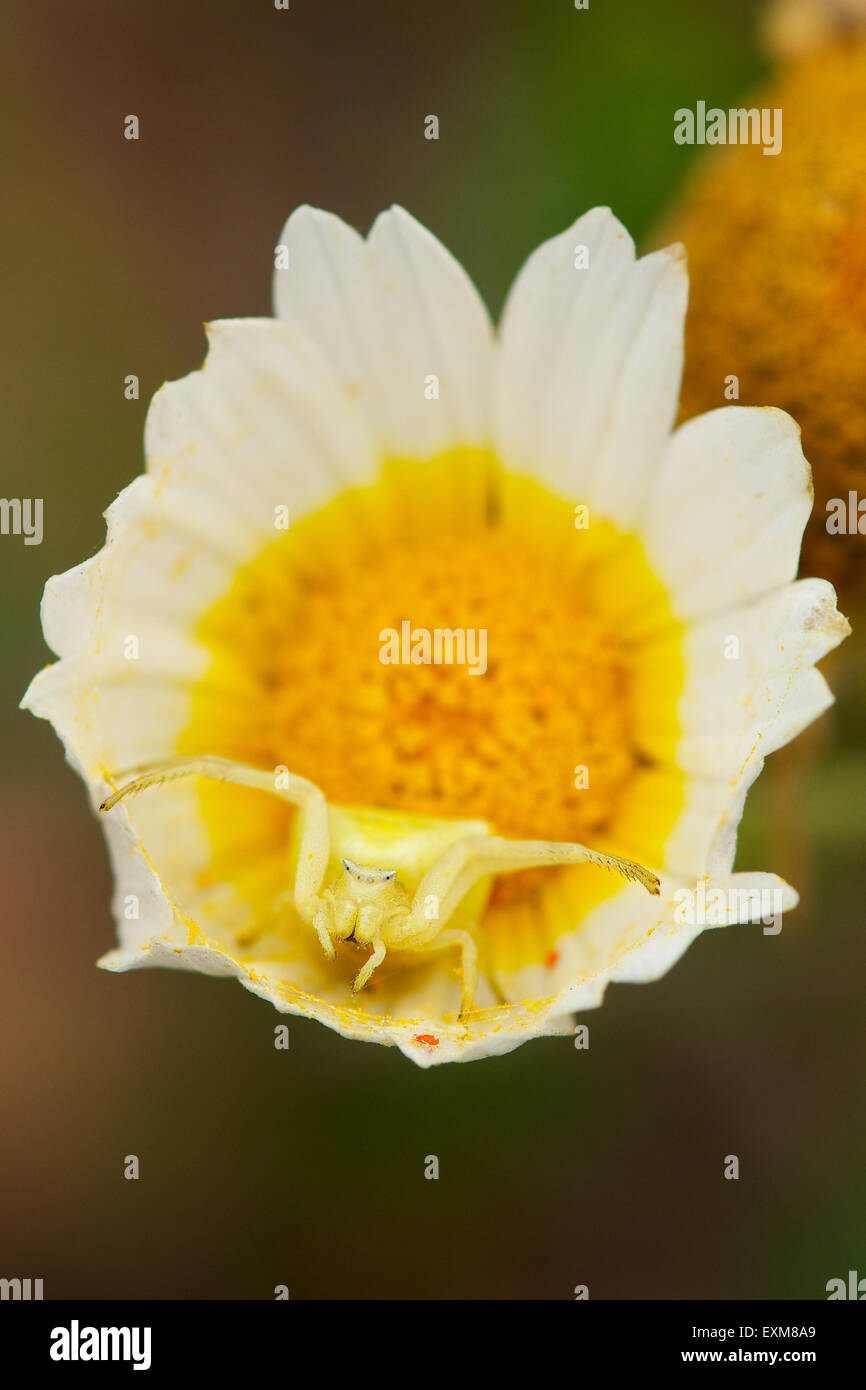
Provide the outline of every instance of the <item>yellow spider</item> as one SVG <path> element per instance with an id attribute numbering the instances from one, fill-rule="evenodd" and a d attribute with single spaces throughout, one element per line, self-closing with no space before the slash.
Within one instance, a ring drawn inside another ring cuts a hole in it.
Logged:
<path id="1" fill-rule="evenodd" d="M 633 861 L 595 851 L 577 843 L 510 840 L 490 834 L 484 821 L 459 822 L 407 817 L 393 813 L 330 806 L 321 790 L 307 779 L 291 774 L 278 775 L 218 757 L 202 757 L 152 765 L 114 792 L 99 807 L 106 813 L 123 798 L 168 780 L 194 775 L 257 789 L 273 794 L 297 807 L 297 860 L 291 897 L 299 917 L 315 931 L 327 959 L 335 960 L 335 940 L 370 947 L 370 954 L 354 980 L 354 991 L 362 990 L 389 951 L 437 951 L 457 946 L 461 954 L 461 1018 L 473 1009 L 477 977 L 477 945 L 471 921 L 462 929 L 447 926 L 478 884 L 495 874 L 544 866 L 591 862 L 642 884 L 651 894 L 659 894 L 659 881 L 653 873 Z M 386 869 L 349 858 L 356 845 L 383 840 L 383 828 L 402 865 Z M 423 823 L 408 836 L 407 820 Z M 417 885 L 411 894 L 398 875 Z M 334 856 L 343 868 L 332 869 Z"/>

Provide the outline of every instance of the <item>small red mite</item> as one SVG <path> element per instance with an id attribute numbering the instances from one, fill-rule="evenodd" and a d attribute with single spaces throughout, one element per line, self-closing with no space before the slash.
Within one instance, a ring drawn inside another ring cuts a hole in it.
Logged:
<path id="1" fill-rule="evenodd" d="M 548 954 L 545 961 L 546 966 L 550 968 L 556 965 L 560 958 L 559 950 L 553 949 Z"/>
<path id="2" fill-rule="evenodd" d="M 439 1039 L 434 1035 L 417 1035 L 412 1039 L 417 1043 L 431 1047 L 435 1047 L 439 1045 Z"/>

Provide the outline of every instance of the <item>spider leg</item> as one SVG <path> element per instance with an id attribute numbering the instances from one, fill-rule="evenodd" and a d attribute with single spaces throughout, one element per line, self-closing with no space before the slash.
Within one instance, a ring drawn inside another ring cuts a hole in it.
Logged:
<path id="1" fill-rule="evenodd" d="M 420 945 L 433 941 L 443 929 L 466 894 L 480 879 L 488 875 L 537 867 L 548 867 L 586 862 L 596 864 L 642 885 L 652 894 L 659 894 L 659 881 L 651 871 L 632 861 L 592 850 L 579 844 L 564 842 L 510 840 L 494 836 L 478 835 L 456 841 L 445 849 L 423 877 L 414 896 L 406 924 L 400 933 L 409 948 L 416 943 Z M 438 906 L 438 915 L 431 921 L 429 915 L 430 901 Z"/>
<path id="2" fill-rule="evenodd" d="M 461 1019 L 472 1010 L 477 986 L 478 962 L 478 949 L 476 940 L 469 930 L 448 929 L 441 932 L 425 949 L 438 951 L 458 946 L 460 950 L 461 1001 L 459 1016 Z"/>
<path id="3" fill-rule="evenodd" d="M 253 788 L 270 794 L 297 807 L 299 816 L 300 845 L 293 893 L 295 908 L 306 923 L 313 924 L 320 906 L 319 898 L 330 855 L 330 839 L 327 804 L 323 793 L 315 784 L 300 776 L 283 773 L 278 784 L 274 773 L 219 757 L 207 756 L 189 759 L 175 759 L 151 765 L 104 800 L 99 809 L 108 812 L 124 798 L 156 785 L 184 777 L 195 776 Z"/>
<path id="4" fill-rule="evenodd" d="M 385 960 L 386 950 L 383 940 L 379 937 L 372 940 L 373 949 L 367 960 L 355 978 L 353 985 L 353 992 L 357 993 L 367 984 L 373 972 Z"/>

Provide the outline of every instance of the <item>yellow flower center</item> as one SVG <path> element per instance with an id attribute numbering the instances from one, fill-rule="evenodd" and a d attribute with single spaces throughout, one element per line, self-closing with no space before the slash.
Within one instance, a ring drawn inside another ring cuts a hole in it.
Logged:
<path id="1" fill-rule="evenodd" d="M 673 757 L 681 666 L 678 627 L 636 541 L 533 483 L 504 475 L 488 456 L 467 451 L 427 465 L 389 464 L 378 486 L 345 494 L 318 513 L 293 525 L 239 574 L 230 594 L 204 617 L 199 635 L 212 654 L 212 666 L 195 694 L 193 719 L 180 751 L 218 754 L 263 767 L 285 766 L 317 783 L 331 802 L 452 818 L 486 820 L 494 832 L 516 838 L 574 840 L 657 865 L 682 799 Z M 600 871 L 580 869 L 504 875 L 497 883 L 485 926 L 504 967 L 537 957 L 570 924 L 564 918 L 619 887 Z M 225 793 L 201 789 L 221 871 L 237 876 L 238 843 L 284 847 L 292 812 L 268 799 L 233 788 L 230 815 Z M 520 916 L 532 942 L 515 952 Z M 641 814 L 637 805 L 641 789 L 650 800 Z"/>

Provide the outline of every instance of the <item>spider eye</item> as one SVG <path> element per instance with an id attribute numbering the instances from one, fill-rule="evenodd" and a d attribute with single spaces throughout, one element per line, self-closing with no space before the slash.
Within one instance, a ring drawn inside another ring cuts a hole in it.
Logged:
<path id="1" fill-rule="evenodd" d="M 397 870 L 386 871 L 359 865 L 346 857 L 343 861 L 344 869 L 352 876 L 362 882 L 371 884 L 392 881 L 396 878 Z"/>

